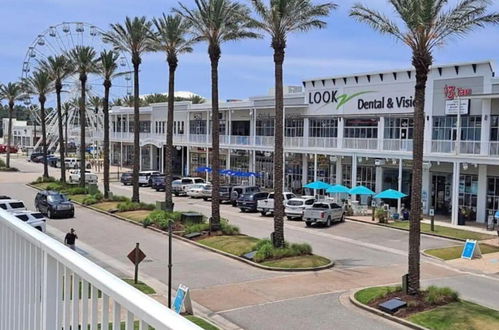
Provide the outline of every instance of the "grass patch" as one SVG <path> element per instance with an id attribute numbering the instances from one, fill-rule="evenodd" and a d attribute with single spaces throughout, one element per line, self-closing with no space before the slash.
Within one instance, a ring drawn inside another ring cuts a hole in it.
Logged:
<path id="1" fill-rule="evenodd" d="M 134 287 L 145 294 L 156 294 L 156 291 L 152 288 L 143 282 L 139 280 L 137 284 L 135 284 L 134 279 L 123 279 L 123 281 L 130 285 Z"/>
<path id="2" fill-rule="evenodd" d="M 197 325 L 203 329 L 208 330 L 219 330 L 219 328 L 215 326 L 203 319 L 199 317 L 191 315 L 186 315 L 185 318 Z"/>
<path id="3" fill-rule="evenodd" d="M 151 212 L 152 211 L 146 210 L 137 210 L 133 211 L 129 211 L 116 213 L 116 214 L 133 221 L 138 222 L 143 222 Z"/>
<path id="4" fill-rule="evenodd" d="M 499 329 L 499 311 L 498 311 L 482 306 L 466 301 L 460 301 L 438 307 L 432 310 L 418 313 L 408 317 L 410 321 L 430 329 L 455 330 L 464 330 L 473 329 L 488 330 Z"/>
<path id="5" fill-rule="evenodd" d="M 307 255 L 301 256 L 289 257 L 275 260 L 265 261 L 260 264 L 271 267 L 286 268 L 292 269 L 299 268 L 308 268 L 324 266 L 332 262 L 327 258 L 315 255 Z"/>
<path id="6" fill-rule="evenodd" d="M 147 210 L 151 211 L 155 209 L 155 205 L 153 204 L 149 204 L 140 202 L 140 203 L 128 201 L 123 201 L 125 202 L 120 202 L 117 206 L 118 210 L 121 212 L 133 211 L 140 210 Z"/>
<path id="7" fill-rule="evenodd" d="M 401 286 L 382 286 L 380 287 L 374 287 L 363 289 L 355 293 L 355 299 L 364 304 L 368 304 L 372 301 L 386 296 L 391 293 L 396 292 L 401 290 Z"/>
<path id="8" fill-rule="evenodd" d="M 98 209 L 106 212 L 113 209 L 116 209 L 119 202 L 116 202 L 113 201 L 109 202 L 102 202 L 92 205 L 94 207 Z"/>
<path id="9" fill-rule="evenodd" d="M 450 238 L 454 238 L 464 240 L 468 239 L 477 240 L 484 240 L 493 238 L 496 236 L 474 232 L 461 229 L 457 229 L 449 227 L 434 225 L 435 231 L 431 232 L 431 224 L 421 223 L 421 231 L 424 233 L 431 233 L 439 235 Z M 388 224 L 382 224 L 385 226 L 409 230 L 409 221 L 396 221 Z"/>
<path id="10" fill-rule="evenodd" d="M 214 236 L 210 237 L 197 241 L 198 243 L 235 255 L 240 256 L 247 253 L 252 251 L 259 240 L 257 238 L 241 235 L 232 235 L 228 236 Z"/>
<path id="11" fill-rule="evenodd" d="M 448 260 L 457 259 L 461 257 L 463 246 L 454 246 L 450 247 L 434 249 L 429 249 L 424 251 L 425 253 L 436 257 L 444 260 Z M 499 252 L 499 247 L 492 246 L 487 244 L 479 243 L 481 253 L 483 254 L 494 253 Z"/>
<path id="12" fill-rule="evenodd" d="M 83 202 L 88 196 L 89 195 L 79 194 L 77 195 L 71 195 L 67 197 L 70 199 L 72 200 L 70 201 L 75 201 L 79 203 L 83 203 Z"/>

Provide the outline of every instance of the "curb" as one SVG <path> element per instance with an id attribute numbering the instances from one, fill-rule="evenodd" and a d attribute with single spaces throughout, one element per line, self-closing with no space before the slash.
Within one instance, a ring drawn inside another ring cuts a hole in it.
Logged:
<path id="1" fill-rule="evenodd" d="M 351 293 L 349 298 L 352 303 L 356 306 L 369 312 L 389 320 L 403 325 L 412 329 L 423 330 L 429 330 L 429 329 L 421 326 L 414 323 L 398 317 L 392 315 L 371 307 L 360 302 L 355 298 L 355 294 L 366 288 L 361 288 Z"/>
<path id="2" fill-rule="evenodd" d="M 224 256 L 245 263 L 254 267 L 269 271 L 290 272 L 314 272 L 329 269 L 334 266 L 335 262 L 333 261 L 323 266 L 316 267 L 310 268 L 295 268 L 291 269 L 289 268 L 273 267 L 265 266 L 238 256 L 219 250 L 203 245 L 192 240 L 188 239 L 176 234 L 173 234 L 172 237 L 179 240 Z M 115 214 L 107 212 L 91 206 L 82 204 L 82 203 L 76 201 L 72 201 L 73 203 L 85 208 L 95 211 L 138 226 L 144 228 L 143 225 L 137 222 Z M 162 230 L 154 227 L 149 226 L 145 228 L 167 236 L 168 232 Z M 39 188 L 34 186 L 30 184 L 26 184 L 30 187 L 37 190 L 41 190 Z"/>
<path id="3" fill-rule="evenodd" d="M 369 225 L 373 225 L 385 228 L 388 228 L 406 232 L 410 232 L 408 230 L 401 228 L 388 226 L 383 224 L 366 222 L 366 221 L 359 220 L 347 217 L 344 218 L 347 220 L 362 223 Z M 449 237 L 440 235 L 438 234 L 427 233 L 421 232 L 421 235 L 431 236 L 461 242 L 465 242 L 466 240 L 467 239 L 453 238 Z"/>

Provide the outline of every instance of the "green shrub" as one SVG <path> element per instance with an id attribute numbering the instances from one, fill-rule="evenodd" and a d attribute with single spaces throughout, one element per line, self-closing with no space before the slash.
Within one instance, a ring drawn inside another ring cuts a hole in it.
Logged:
<path id="1" fill-rule="evenodd" d="M 241 232 L 240 231 L 239 227 L 229 224 L 228 220 L 224 219 L 221 219 L 221 223 L 220 224 L 222 233 L 226 235 L 237 235 Z"/>
<path id="2" fill-rule="evenodd" d="M 130 201 L 130 199 L 128 197 L 116 195 L 113 195 L 110 200 L 112 201 L 123 202 Z"/>
<path id="3" fill-rule="evenodd" d="M 6 165 L 5 161 L 2 160 L 4 159 L 0 159 L 0 169 L 2 167 L 6 167 Z"/>
<path id="4" fill-rule="evenodd" d="M 67 187 L 60 182 L 55 182 L 48 184 L 46 188 L 47 190 L 62 191 L 62 190 Z"/>
<path id="5" fill-rule="evenodd" d="M 448 287 L 444 287 L 440 288 L 435 286 L 430 286 L 427 290 L 427 294 L 425 300 L 432 305 L 439 305 L 445 303 L 451 302 L 455 302 L 459 300 L 459 294 L 455 291 Z"/>
<path id="6" fill-rule="evenodd" d="M 101 195 L 99 191 L 97 194 L 87 196 L 82 200 L 82 204 L 87 205 L 92 205 L 102 201 L 103 198 L 102 193 Z"/>
<path id="7" fill-rule="evenodd" d="M 255 262 L 260 262 L 273 257 L 274 253 L 274 248 L 270 240 L 266 240 L 263 244 L 260 245 L 254 257 Z"/>
<path id="8" fill-rule="evenodd" d="M 39 177 L 34 181 L 30 183 L 32 184 L 43 183 L 50 182 L 54 182 L 57 180 L 53 177 L 48 177 L 46 178 L 42 176 L 43 177 Z"/>
<path id="9" fill-rule="evenodd" d="M 134 211 L 139 210 L 154 210 L 155 206 L 152 204 L 132 202 L 130 201 L 126 201 L 118 204 L 117 207 L 120 212 Z"/>
<path id="10" fill-rule="evenodd" d="M 88 189 L 83 187 L 70 187 L 72 188 L 67 188 L 62 191 L 64 193 L 70 195 L 81 195 L 86 194 L 88 193 Z"/>
<path id="11" fill-rule="evenodd" d="M 195 232 L 199 232 L 208 231 L 209 229 L 209 223 L 200 223 L 198 224 L 192 224 L 185 227 L 184 232 L 186 234 L 190 234 Z"/>
<path id="12" fill-rule="evenodd" d="M 291 243 L 290 249 L 297 255 L 308 255 L 312 254 L 312 247 L 307 243 L 300 243 L 302 244 L 297 243 L 293 243 L 292 245 Z"/>
<path id="13" fill-rule="evenodd" d="M 298 244 L 296 243 L 290 244 L 286 242 L 283 248 L 275 248 L 272 243 L 269 239 L 265 239 L 259 241 L 253 249 L 257 251 L 254 258 L 255 262 L 261 262 L 270 259 L 279 259 L 289 257 L 307 255 L 312 255 L 312 249 L 310 245 L 306 243 Z"/>
<path id="14" fill-rule="evenodd" d="M 143 227 L 146 228 L 152 224 L 152 222 L 149 218 L 148 216 L 147 218 L 145 218 L 142 222 Z"/>

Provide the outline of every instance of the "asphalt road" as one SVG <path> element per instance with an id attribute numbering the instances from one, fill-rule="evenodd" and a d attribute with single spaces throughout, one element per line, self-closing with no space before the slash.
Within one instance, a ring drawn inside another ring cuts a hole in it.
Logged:
<path id="1" fill-rule="evenodd" d="M 378 329 L 399 328 L 394 324 L 379 320 L 350 306 L 346 300 L 339 298 L 352 289 L 368 285 L 400 282 L 400 276 L 406 271 L 408 236 L 406 232 L 348 221 L 328 228 L 305 228 L 304 223 L 297 221 L 286 221 L 285 228 L 286 240 L 294 242 L 307 242 L 311 244 L 315 253 L 326 256 L 336 261 L 336 266 L 331 270 L 317 273 L 289 274 L 263 271 L 175 240 L 173 248 L 174 258 L 174 284 L 184 283 L 192 288 L 194 300 L 245 329 Z M 139 241 L 147 257 L 141 268 L 142 273 L 166 283 L 166 256 L 167 248 L 165 236 L 77 206 L 75 219 L 49 221 L 49 233 L 59 240 L 70 227 L 76 228 L 80 236 L 80 252 L 104 267 L 118 274 L 131 274 L 132 266 L 125 256 Z M 424 284 L 434 284 L 450 286 L 459 291 L 464 298 L 498 309 L 499 305 L 495 292 L 499 292 L 499 276 L 488 276 L 468 273 L 453 269 L 441 262 L 423 257 L 422 275 Z M 6 193 L 23 200 L 32 207 L 35 191 L 23 184 L 32 180 L 41 173 L 41 165 L 14 159 L 13 164 L 24 172 L 17 174 L 0 173 L 0 193 Z M 253 214 L 242 213 L 229 205 L 222 205 L 222 216 L 241 228 L 242 233 L 262 238 L 268 237 L 273 228 L 272 218 Z M 209 215 L 210 203 L 183 197 L 175 198 L 175 205 L 177 210 L 194 210 Z M 454 241 L 432 237 L 422 236 L 422 249 L 453 245 Z M 141 191 L 141 201 L 154 202 L 163 198 L 163 194 L 144 187 Z M 115 194 L 131 196 L 131 188 L 112 182 L 111 189 Z M 57 169 L 50 169 L 56 177 Z"/>

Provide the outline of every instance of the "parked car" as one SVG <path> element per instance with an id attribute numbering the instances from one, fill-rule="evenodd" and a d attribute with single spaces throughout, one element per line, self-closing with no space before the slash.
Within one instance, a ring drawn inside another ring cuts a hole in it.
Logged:
<path id="1" fill-rule="evenodd" d="M 69 174 L 68 183 L 70 184 L 74 184 L 79 183 L 80 179 L 80 169 L 69 170 Z M 90 171 L 91 170 L 85 170 L 85 182 L 88 184 L 97 184 L 98 182 L 98 176 Z"/>
<path id="2" fill-rule="evenodd" d="M 123 172 L 120 178 L 120 182 L 124 185 L 131 185 L 132 183 L 133 173 L 131 172 Z"/>
<path id="3" fill-rule="evenodd" d="M 23 201 L 12 199 L 4 199 L 0 200 L 0 208 L 9 212 L 16 212 L 23 211 L 27 210 L 27 209 Z"/>
<path id="4" fill-rule="evenodd" d="M 14 216 L 23 221 L 42 232 L 46 232 L 46 219 L 43 214 L 39 212 L 27 211 L 19 211 L 13 213 Z"/>
<path id="5" fill-rule="evenodd" d="M 260 192 L 260 188 L 257 186 L 234 186 L 232 189 L 231 194 L 230 201 L 233 207 L 237 206 L 237 201 L 239 197 L 245 194 L 253 193 L 256 192 Z"/>
<path id="6" fill-rule="evenodd" d="M 43 155 L 39 155 L 35 157 L 32 160 L 33 163 L 43 163 L 44 157 Z"/>
<path id="7" fill-rule="evenodd" d="M 285 214 L 289 220 L 294 219 L 298 219 L 303 220 L 303 215 L 305 210 L 312 207 L 316 200 L 314 196 L 303 196 L 299 198 L 293 198 L 287 201 L 285 205 Z"/>
<path id="8" fill-rule="evenodd" d="M 73 203 L 63 194 L 56 191 L 51 191 L 45 190 L 37 193 L 35 200 L 35 208 L 40 212 L 47 215 L 49 219 L 60 216 L 65 217 L 73 217 L 75 212 Z"/>
<path id="9" fill-rule="evenodd" d="M 245 194 L 239 197 L 237 201 L 237 206 L 241 211 L 242 212 L 255 212 L 257 211 L 257 207 L 258 201 L 262 200 L 267 199 L 268 195 L 268 193 L 264 192 L 255 192 L 251 193 Z"/>
<path id="10" fill-rule="evenodd" d="M 10 152 L 12 153 L 16 153 L 18 152 L 18 148 L 14 146 L 10 146 L 10 147 L 5 144 L 0 144 L 0 153 L 7 153 L 7 152 L 10 148 Z"/>
<path id="11" fill-rule="evenodd" d="M 11 197 L 6 195 L 0 195 L 0 200 L 7 199 L 11 199 Z"/>
<path id="12" fill-rule="evenodd" d="M 65 158 L 64 160 L 66 169 L 75 169 L 79 168 L 80 162 L 80 160 L 76 158 Z M 59 158 L 57 167 L 60 167 L 60 160 Z M 87 168 L 89 164 L 90 165 L 89 163 L 87 166 Z"/>
<path id="13" fill-rule="evenodd" d="M 230 202 L 231 198 L 232 186 L 226 185 L 219 187 L 219 202 L 221 203 L 226 202 Z M 212 198 L 212 186 L 210 185 L 209 187 L 205 187 L 203 191 L 203 199 L 206 201 Z"/>
<path id="14" fill-rule="evenodd" d="M 34 162 L 35 162 L 35 158 L 42 156 L 43 156 L 43 153 L 41 152 L 35 152 L 31 153 L 31 154 L 28 160 Z"/>
<path id="15" fill-rule="evenodd" d="M 52 155 L 47 157 L 47 164 L 52 167 L 58 167 L 58 163 L 60 163 L 60 158 Z"/>
<path id="16" fill-rule="evenodd" d="M 211 191 L 212 187 L 211 188 L 211 184 L 207 183 L 203 183 L 201 184 L 197 184 L 191 185 L 187 191 L 187 196 L 191 197 L 192 198 L 201 198 L 204 196 L 204 192 L 202 192 L 206 189 Z"/>
<path id="17" fill-rule="evenodd" d="M 151 182 L 150 181 L 151 176 L 156 175 L 160 175 L 160 172 L 156 171 L 142 171 L 140 172 L 139 173 L 139 179 L 138 177 L 139 186 L 149 186 Z"/>
<path id="18" fill-rule="evenodd" d="M 264 216 L 268 213 L 273 213 L 274 211 L 274 193 L 272 192 L 273 193 L 269 193 L 268 198 L 263 200 L 258 201 L 257 206 L 257 210 L 262 214 L 260 215 Z M 293 198 L 296 198 L 296 195 L 290 192 L 284 192 L 283 195 L 284 205 L 285 205 L 287 201 Z"/>
<path id="19" fill-rule="evenodd" d="M 157 191 L 163 190 L 164 192 L 165 188 L 165 175 L 161 175 L 159 176 L 154 176 L 150 179 L 152 179 L 151 183 L 151 187 Z M 177 176 L 176 176 L 172 176 L 172 182 L 181 178 Z"/>
<path id="20" fill-rule="evenodd" d="M 205 180 L 201 178 L 197 177 L 185 177 L 181 179 L 173 181 L 172 184 L 172 190 L 174 195 L 177 196 L 183 195 L 187 195 L 187 192 L 191 185 L 205 183 Z"/>
<path id="21" fill-rule="evenodd" d="M 330 202 L 326 201 L 321 201 L 313 204 L 311 208 L 305 210 L 303 217 L 306 223 L 306 226 L 309 227 L 315 224 L 322 224 L 328 227 L 331 226 L 332 222 L 340 222 L 344 221 L 344 211 L 342 207 L 335 203 Z"/>

